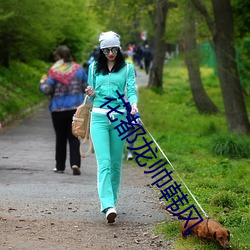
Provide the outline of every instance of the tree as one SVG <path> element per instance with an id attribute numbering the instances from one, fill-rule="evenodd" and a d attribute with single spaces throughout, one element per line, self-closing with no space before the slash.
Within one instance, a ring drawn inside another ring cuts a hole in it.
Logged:
<path id="1" fill-rule="evenodd" d="M 162 79 L 163 75 L 163 70 L 165 58 L 166 48 L 166 43 L 164 39 L 165 32 L 166 28 L 166 23 L 168 10 L 173 7 L 177 7 L 178 6 L 174 3 L 170 2 L 167 0 L 157 0 L 156 3 L 155 27 L 155 32 L 153 44 L 154 53 L 152 65 L 150 72 L 148 87 L 156 87 L 160 89 L 164 88 L 163 87 L 163 83 Z"/>
<path id="2" fill-rule="evenodd" d="M 250 75 L 250 28 L 249 30 L 250 24 L 250 13 L 246 10 L 250 8 L 250 1 L 246 0 L 232 0 L 232 5 L 234 17 L 234 26 L 235 30 L 236 42 L 238 66 L 240 77 L 241 84 L 244 89 L 244 94 L 250 96 L 250 81 L 249 83 Z"/>
<path id="3" fill-rule="evenodd" d="M 250 125 L 244 100 L 243 93 L 238 74 L 234 44 L 233 19 L 232 9 L 231 7 L 230 0 L 212 0 L 212 4 L 214 16 L 214 22 L 203 3 L 199 0 L 190 0 L 193 4 L 204 17 L 212 35 L 218 68 L 218 73 L 221 87 L 228 129 L 231 132 L 239 134 L 250 134 Z"/>
<path id="4" fill-rule="evenodd" d="M 34 9 L 34 0 L 21 1 L 11 0 L 1 0 L 0 3 L 0 64 L 8 67 L 11 59 L 27 62 L 37 59 L 48 60 L 55 48 L 60 44 L 65 43 L 71 49 L 74 59 L 82 60 L 83 53 L 84 49 L 93 47 L 94 29 L 89 27 L 95 27 L 95 20 L 91 15 L 92 11 L 85 11 L 89 1 L 82 0 L 71 2 L 62 0 L 52 1 L 36 0 Z"/>
<path id="5" fill-rule="evenodd" d="M 185 8 L 185 22 L 184 35 L 185 45 L 184 50 L 185 48 L 186 62 L 188 71 L 189 79 L 191 90 L 196 106 L 200 113 L 207 113 L 209 114 L 218 112 L 218 108 L 216 106 L 211 100 L 207 94 L 202 83 L 200 72 L 200 59 L 199 55 L 197 51 L 196 36 L 196 31 L 195 18 L 193 14 L 193 7 L 188 2 Z"/>
<path id="6" fill-rule="evenodd" d="M 151 35 L 152 25 L 153 27 L 152 20 L 154 16 L 154 0 L 139 0 L 141 1 L 127 0 L 118 1 L 116 0 L 110 0 L 107 5 L 107 0 L 93 0 L 92 5 L 96 14 L 98 22 L 101 24 L 103 29 L 100 31 L 112 30 L 118 33 L 121 37 L 122 46 L 125 50 L 125 46 L 131 42 L 140 43 L 141 41 L 140 35 L 141 31 L 145 29 L 145 25 L 147 28 L 148 34 Z"/>
<path id="7" fill-rule="evenodd" d="M 45 44 L 49 47 L 53 42 L 54 38 L 48 31 L 46 24 L 48 19 L 44 19 L 44 12 L 48 15 L 50 14 L 50 10 L 48 6 L 48 12 L 45 12 L 47 6 L 40 1 L 36 1 L 36 7 L 34 10 L 34 2 L 30 0 L 24 2 L 11 0 L 2 0 L 0 3 L 0 8 L 4 14 L 12 13 L 4 20 L 0 20 L 0 51 L 5 56 L 1 57 L 1 64 L 8 68 L 10 59 L 16 59 L 26 61 L 33 57 L 37 58 L 37 54 L 38 50 L 43 52 L 45 48 Z M 57 32 L 55 31 L 54 37 L 56 37 Z"/>

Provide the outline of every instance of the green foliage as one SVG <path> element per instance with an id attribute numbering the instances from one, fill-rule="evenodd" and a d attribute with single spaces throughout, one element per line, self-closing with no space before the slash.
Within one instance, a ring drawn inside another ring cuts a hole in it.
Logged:
<path id="1" fill-rule="evenodd" d="M 179 221 L 175 220 L 174 220 L 170 223 L 168 222 L 165 222 L 157 224 L 154 231 L 156 234 L 163 233 L 165 237 L 163 237 L 167 240 L 170 240 L 176 237 L 176 235 L 180 234 L 180 225 Z M 166 226 L 167 223 L 170 225 Z"/>
<path id="2" fill-rule="evenodd" d="M 164 92 L 160 93 L 144 88 L 139 88 L 139 108 L 142 120 L 161 148 L 174 168 L 174 171 L 169 164 L 165 166 L 168 171 L 173 171 L 172 179 L 181 184 L 179 176 L 183 179 L 202 207 L 211 218 L 217 220 L 230 230 L 231 234 L 231 244 L 234 250 L 244 250 L 250 248 L 250 243 L 247 236 L 247 231 L 249 234 L 249 220 L 250 216 L 249 211 L 249 174 L 250 158 L 243 158 L 244 154 L 237 152 L 237 158 L 231 158 L 219 155 L 214 155 L 211 150 L 211 146 L 213 142 L 220 138 L 228 139 L 233 137 L 233 142 L 241 149 L 249 147 L 249 137 L 232 135 L 227 134 L 227 127 L 223 112 L 215 115 L 200 115 L 193 104 L 191 92 L 189 88 L 187 72 L 183 61 L 179 60 L 170 60 L 164 70 Z M 219 248 L 215 243 L 206 243 L 201 248 L 199 240 L 194 237 L 190 237 L 186 241 L 181 239 L 180 234 L 181 220 L 175 220 L 157 225 L 156 232 L 164 234 L 167 240 L 175 238 L 175 249 L 181 250 L 194 249 L 214 250 Z M 206 90 L 218 107 L 223 111 L 223 106 L 221 92 L 218 80 L 212 69 L 205 67 L 201 68 L 203 82 Z M 188 199 L 190 204 L 196 204 L 182 184 L 182 190 L 184 194 L 188 194 Z M 159 159 L 165 159 L 159 149 L 156 155 Z M 155 163 L 155 159 L 149 159 L 146 164 L 149 166 Z M 145 144 L 138 139 L 135 146 L 141 146 Z M 153 140 L 147 133 L 146 137 L 147 141 Z M 150 183 L 153 183 L 152 179 L 148 176 Z M 160 189 L 157 189 L 161 197 Z M 188 206 L 184 204 L 183 209 Z M 156 146 L 152 144 L 152 149 Z"/>
<path id="3" fill-rule="evenodd" d="M 211 149 L 214 154 L 225 157 L 238 159 L 236 158 L 249 158 L 250 156 L 250 142 L 249 138 L 246 138 L 234 135 L 224 135 L 217 137 L 219 136 L 214 137 L 214 138 L 211 143 Z"/>
<path id="4" fill-rule="evenodd" d="M 4 67 L 0 67 L 0 121 L 2 122 L 11 115 L 18 117 L 22 111 L 28 108 L 32 107 L 39 103 L 46 98 L 39 92 L 38 88 L 38 84 L 41 77 L 44 72 L 46 72 L 49 66 L 43 62 L 39 61 L 34 61 L 31 67 L 23 63 L 13 61 L 10 65 L 10 67 L 8 70 Z"/>
<path id="5" fill-rule="evenodd" d="M 250 33 L 248 36 L 238 41 L 237 53 L 237 57 L 238 67 L 240 78 L 241 84 L 243 87 L 246 95 L 250 96 L 250 84 L 249 80 L 250 76 Z"/>
<path id="6" fill-rule="evenodd" d="M 250 17 L 250 13 L 247 11 L 246 10 L 250 8 L 250 2 L 247 0 L 232 0 L 232 6 L 234 18 L 235 28 L 235 33 L 237 38 L 243 38 L 249 35 Z"/>
<path id="7" fill-rule="evenodd" d="M 61 0 L 53 1 L 36 0 L 34 9 L 34 1 L 30 0 L 23 1 L 7 0 L 0 1 L 0 9 L 3 15 L 0 21 L 0 64 L 4 65 L 8 67 L 8 63 L 13 59 L 18 59 L 24 62 L 28 62 L 39 59 L 47 60 L 51 59 L 51 56 L 56 47 L 61 44 L 65 44 L 71 49 L 74 59 L 82 61 L 84 56 L 87 56 L 92 47 L 96 42 L 95 16 L 92 10 L 87 8 L 90 1 L 83 0 L 77 1 L 65 1 Z"/>
<path id="8" fill-rule="evenodd" d="M 240 80 L 242 86 L 244 90 L 244 95 L 245 93 L 248 97 L 250 94 L 250 84 L 249 80 L 250 76 L 250 38 L 249 36 L 239 40 L 238 41 L 236 45 L 236 49 L 237 57 L 236 56 Z M 217 75 L 217 67 L 216 56 L 213 48 L 211 44 L 208 42 L 203 41 L 199 45 L 198 44 L 201 58 L 201 63 L 202 65 L 206 65 L 214 69 L 214 70 Z M 203 80 L 206 81 L 206 78 Z"/>
<path id="9" fill-rule="evenodd" d="M 138 43 L 143 42 L 140 37 L 140 33 L 145 30 L 147 30 L 149 38 L 150 41 L 154 35 L 153 29 L 153 25 L 155 12 L 155 1 L 151 0 L 144 0 L 138 1 L 128 0 L 118 1 L 114 0 L 110 1 L 102 0 L 93 0 L 92 5 L 96 9 L 94 10 L 97 15 L 98 23 L 102 24 L 105 30 L 113 30 L 121 35 L 122 45 L 124 47 L 128 44 L 132 42 Z"/>
<path id="10" fill-rule="evenodd" d="M 207 127 L 206 126 L 202 132 L 203 135 L 206 136 L 212 135 L 216 133 L 217 130 L 216 125 L 214 122 L 215 121 L 210 121 Z"/>
<path id="11" fill-rule="evenodd" d="M 171 44 L 175 44 L 183 38 L 184 26 L 184 15 L 182 5 L 179 0 L 179 4 L 177 8 L 171 8 L 168 12 L 166 27 L 165 38 L 166 41 Z"/>

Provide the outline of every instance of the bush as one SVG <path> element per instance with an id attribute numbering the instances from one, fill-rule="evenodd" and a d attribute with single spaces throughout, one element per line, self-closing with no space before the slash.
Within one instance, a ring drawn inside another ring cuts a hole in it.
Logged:
<path id="1" fill-rule="evenodd" d="M 7 122 L 9 116 L 18 117 L 23 111 L 32 107 L 39 103 L 46 98 L 38 89 L 38 85 L 42 74 L 46 73 L 48 68 L 48 64 L 38 61 L 33 62 L 31 66 L 17 61 L 12 61 L 9 68 L 0 67 L 0 122 L 3 123 Z"/>
<path id="2" fill-rule="evenodd" d="M 211 150 L 213 154 L 233 159 L 245 158 L 249 158 L 250 156 L 250 152 L 249 139 L 247 138 L 242 138 L 238 136 L 234 135 L 229 135 L 223 136 L 223 135 L 213 139 L 211 145 Z"/>

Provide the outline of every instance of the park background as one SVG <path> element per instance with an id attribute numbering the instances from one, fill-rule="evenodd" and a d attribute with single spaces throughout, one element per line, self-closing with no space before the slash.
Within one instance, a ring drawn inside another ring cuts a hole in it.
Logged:
<path id="1" fill-rule="evenodd" d="M 250 216 L 249 212 L 250 128 L 249 124 L 250 100 L 249 64 L 250 56 L 249 14 L 245 10 L 250 8 L 248 0 L 208 0 L 204 1 L 194 0 L 169 1 L 165 0 L 144 0 L 137 2 L 126 0 L 121 1 L 85 0 L 66 2 L 61 0 L 57 1 L 37 0 L 35 4 L 31 1 L 1 0 L 0 7 L 0 122 L 3 127 L 34 110 L 41 105 L 47 105 L 48 99 L 39 93 L 38 84 L 41 77 L 53 63 L 53 52 L 58 45 L 65 44 L 71 49 L 74 59 L 81 64 L 88 60 L 93 46 L 98 45 L 98 36 L 102 31 L 113 30 L 121 35 L 122 46 L 125 51 L 129 44 L 149 44 L 153 51 L 154 56 L 147 86 L 139 90 L 140 101 L 139 107 L 143 121 L 152 133 L 179 173 L 209 216 L 219 221 L 231 231 L 232 249 L 249 249 Z M 186 242 L 178 238 L 180 221 L 176 221 L 156 225 L 156 233 L 163 233 L 166 238 L 175 238 L 175 249 L 189 249 L 193 246 L 200 247 L 197 239 Z M 204 249 L 217 249 L 216 244 L 204 244 Z M 226 81 L 222 72 L 226 72 Z"/>

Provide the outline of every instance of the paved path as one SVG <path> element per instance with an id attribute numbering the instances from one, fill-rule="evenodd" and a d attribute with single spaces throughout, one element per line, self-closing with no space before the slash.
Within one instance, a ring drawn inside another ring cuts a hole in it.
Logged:
<path id="1" fill-rule="evenodd" d="M 148 77 L 149 79 L 148 75 L 145 74 L 144 71 L 137 68 L 136 71 L 136 82 L 138 86 L 139 87 L 143 87 L 147 86 L 148 82 Z"/>
<path id="2" fill-rule="evenodd" d="M 153 224 L 167 220 L 168 216 L 159 206 L 158 194 L 150 186 L 150 178 L 137 166 L 124 162 L 122 183 L 120 191 L 120 198 L 117 205 L 118 215 L 116 226 L 112 228 L 106 224 L 104 216 L 100 211 L 96 185 L 96 163 L 94 153 L 82 160 L 82 176 L 73 176 L 69 163 L 64 174 L 57 174 L 52 171 L 55 165 L 54 156 L 54 134 L 48 108 L 44 107 L 31 116 L 10 127 L 0 130 L 0 249 L 32 249 L 56 249 L 118 249 L 139 249 L 166 249 L 166 244 L 159 239 L 154 238 L 153 231 Z M 142 85 L 148 77 L 141 73 L 138 77 L 138 84 Z M 54 232 L 56 226 L 66 228 L 60 235 L 58 229 Z M 56 237 L 59 234 L 61 242 L 57 242 Z M 112 238 L 107 240 L 111 232 Z M 78 235 L 72 234 L 75 230 Z M 21 224 L 26 222 L 25 226 Z M 67 231 L 70 226 L 70 232 Z"/>

